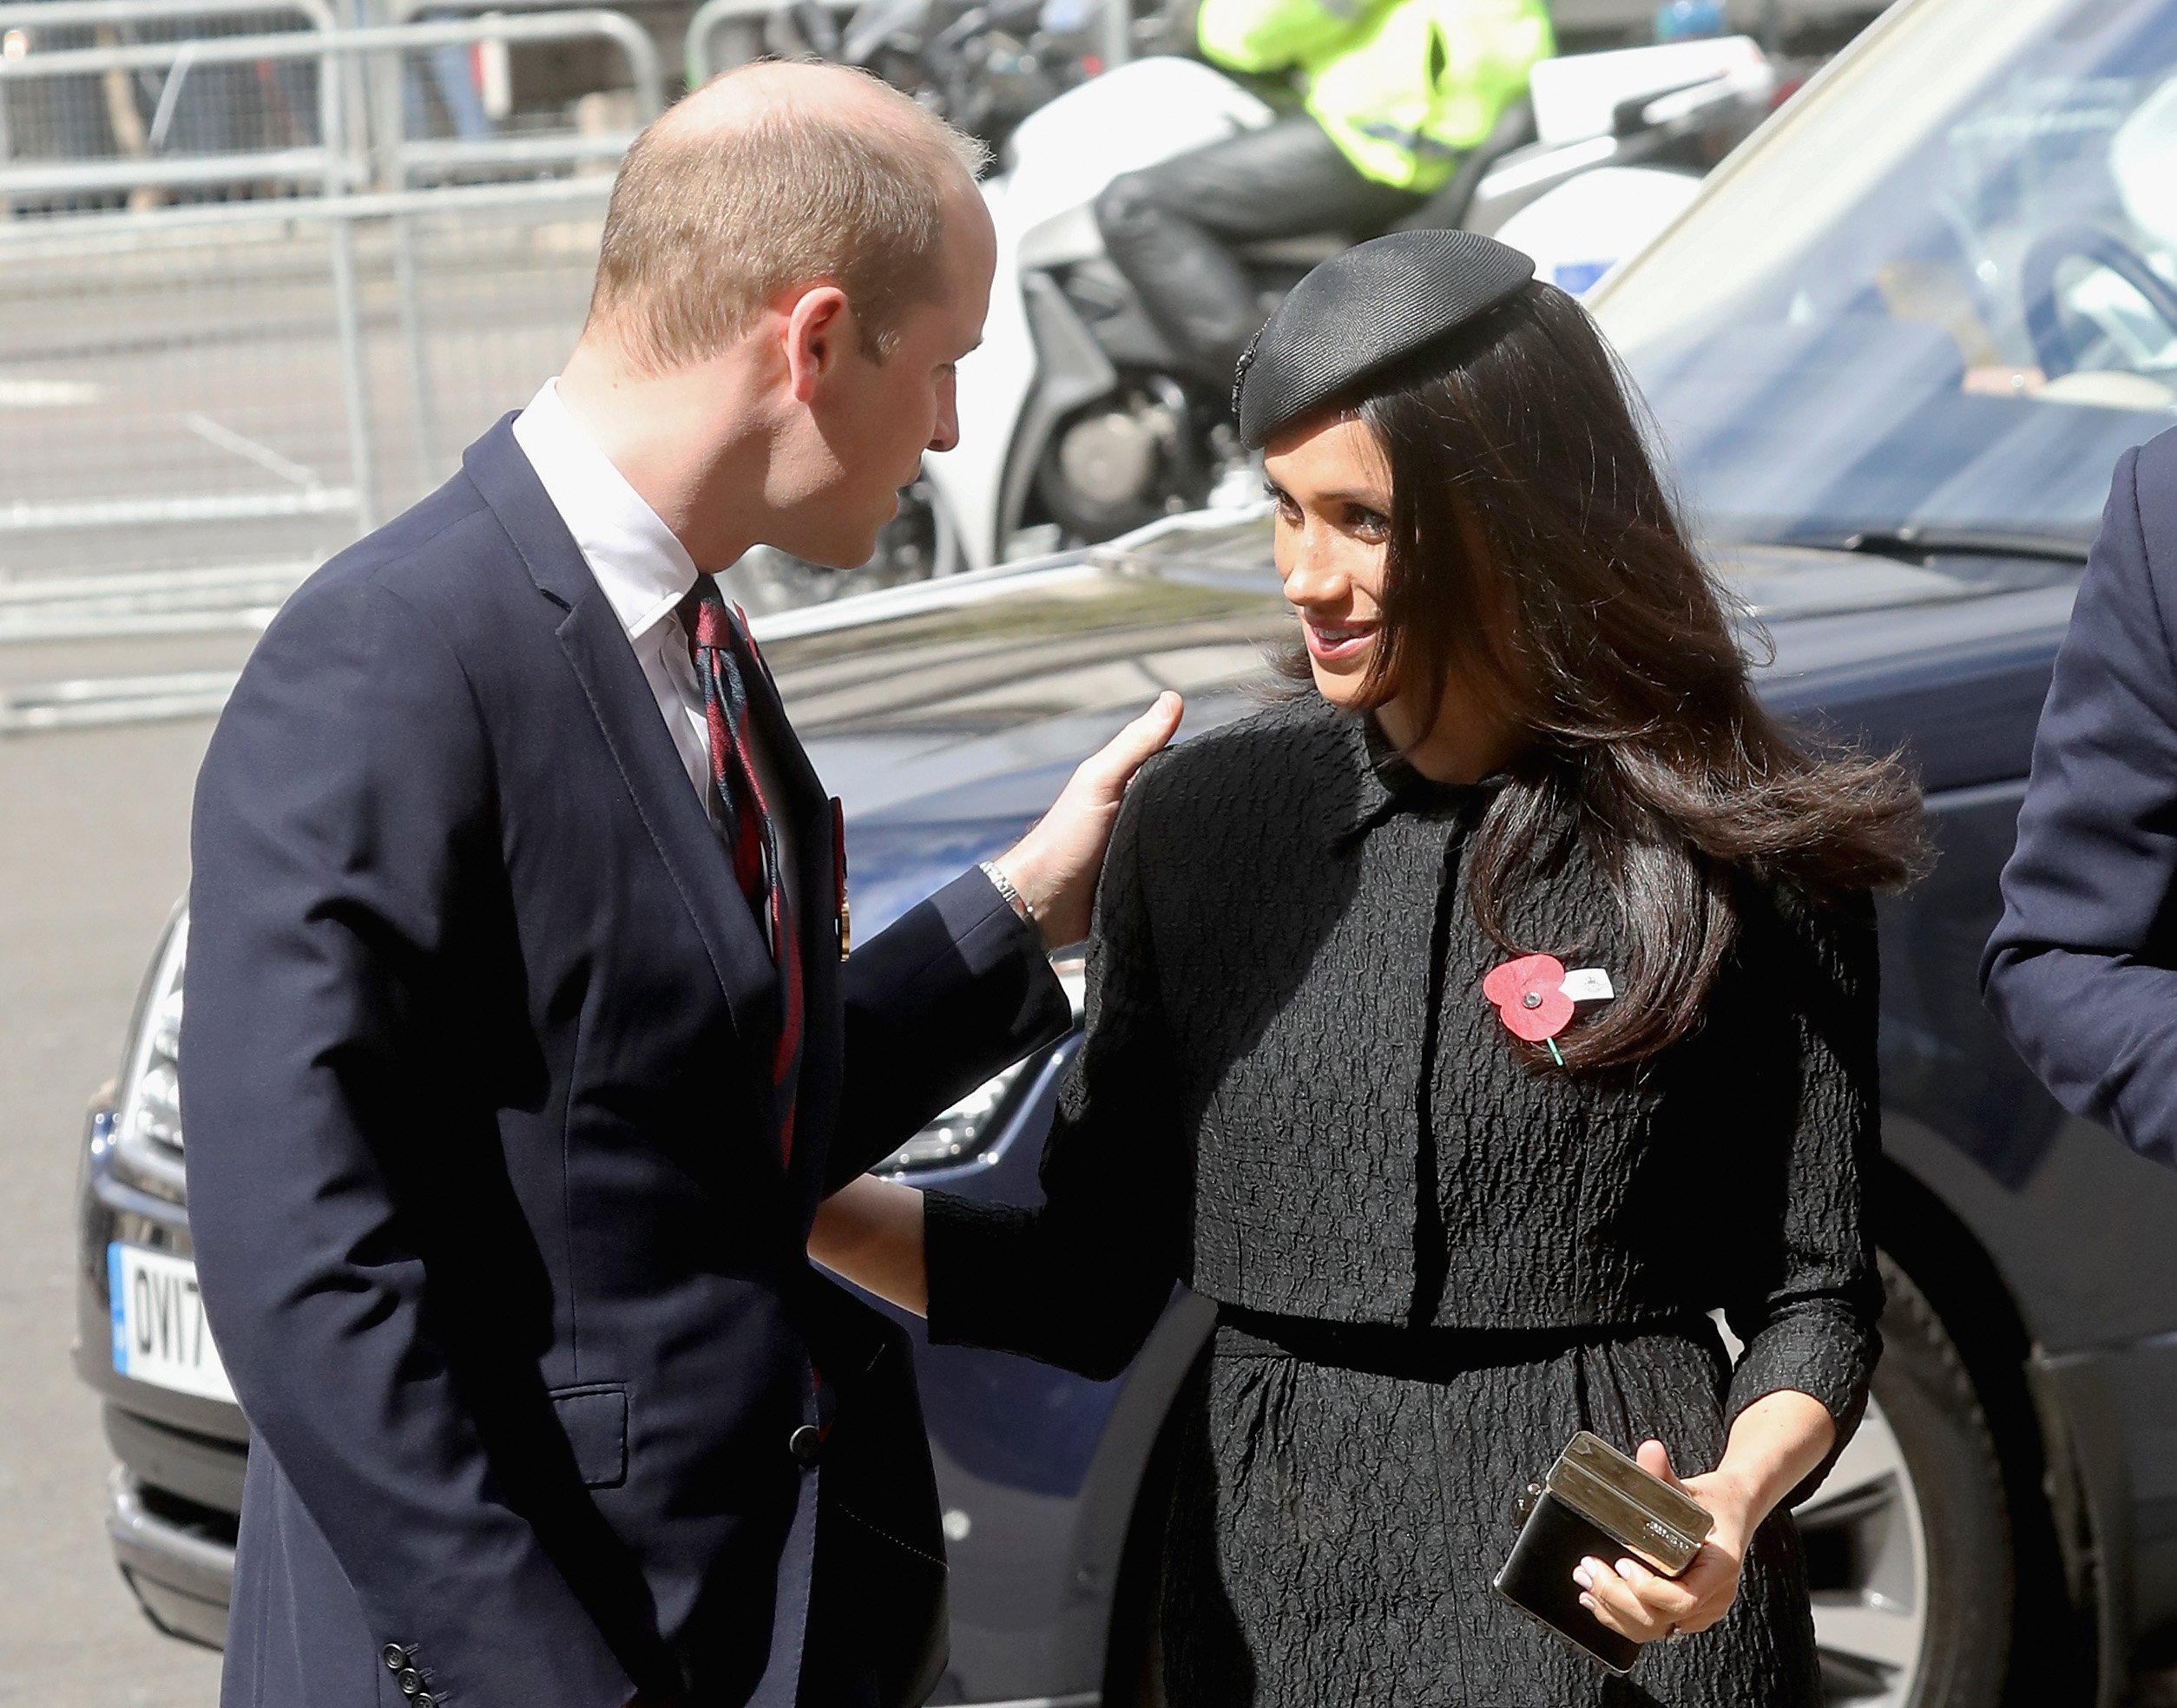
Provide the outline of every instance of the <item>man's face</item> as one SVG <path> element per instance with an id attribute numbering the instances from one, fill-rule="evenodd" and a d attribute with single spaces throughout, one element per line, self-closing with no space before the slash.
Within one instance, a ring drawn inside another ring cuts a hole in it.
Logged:
<path id="1" fill-rule="evenodd" d="M 845 339 L 839 365 L 811 416 L 830 465 L 809 502 L 798 507 L 795 542 L 779 542 L 809 562 L 836 567 L 858 566 L 873 553 L 879 530 L 897 513 L 899 490 L 917 479 L 923 452 L 950 450 L 958 439 L 954 379 L 957 363 L 980 341 L 995 268 L 995 236 L 980 197 L 964 192 L 952 211 L 943 259 L 944 287 L 936 300 L 911 306 L 900 319 L 890 351 L 880 361 L 869 356 L 856 339 Z"/>

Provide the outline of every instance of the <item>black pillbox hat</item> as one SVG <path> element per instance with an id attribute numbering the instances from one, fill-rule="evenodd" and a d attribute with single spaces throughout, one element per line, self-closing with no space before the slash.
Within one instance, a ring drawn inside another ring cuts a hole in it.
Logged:
<path id="1" fill-rule="evenodd" d="M 1258 450 L 1277 431 L 1424 347 L 1456 332 L 1505 303 L 1534 277 L 1534 263 L 1527 255 L 1484 235 L 1460 230 L 1418 230 L 1384 236 L 1355 246 L 1312 269 L 1279 305 L 1240 359 L 1234 384 L 1234 407 L 1246 446 Z"/>

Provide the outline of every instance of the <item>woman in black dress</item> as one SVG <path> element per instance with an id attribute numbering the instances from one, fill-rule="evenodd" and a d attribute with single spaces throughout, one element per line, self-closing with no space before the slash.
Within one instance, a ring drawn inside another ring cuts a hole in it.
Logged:
<path id="1" fill-rule="evenodd" d="M 1863 1411 L 1881 1300 L 1863 1199 L 1877 1145 L 1875 937 L 1869 890 L 1909 877 L 1921 851 L 1916 794 L 1890 761 L 1808 752 L 1760 710 L 1721 595 L 1685 541 L 1605 347 L 1579 306 L 1487 239 L 1437 232 L 1378 240 L 1318 269 L 1278 312 L 1241 370 L 1242 434 L 1266 448 L 1279 574 L 1301 622 L 1311 691 L 1153 760 L 1127 795 L 1104 871 L 1089 961 L 1088 1031 L 1043 1160 L 1044 1206 L 1010 1211 L 865 1179 L 825 1206 L 811 1247 L 819 1260 L 927 1315 L 934 1339 L 1014 1350 L 1102 1376 L 1126 1365 L 1181 1279 L 1219 1306 L 1213 1349 L 1181 1406 L 1158 1603 L 1163 1693 L 1174 1705 L 1670 1705 L 1670 1708 L 1809 1708 L 1821 1699 L 1810 1609 L 1787 1504 L 1825 1473 Z M 1678 1582 L 1611 1559 L 1578 1570 L 1594 1616 L 1653 1649 L 1621 1680 L 1490 1592 L 1517 1527 L 1516 1496 L 1584 1427 L 1674 1477 L 1715 1514 L 1711 1540 Z M 1746 1348 L 1734 1370 L 1708 1312 L 1720 1306 Z"/>

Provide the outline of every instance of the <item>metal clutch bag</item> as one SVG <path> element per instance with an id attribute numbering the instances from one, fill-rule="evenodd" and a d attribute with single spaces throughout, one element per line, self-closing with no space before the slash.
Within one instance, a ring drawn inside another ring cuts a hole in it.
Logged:
<path id="1" fill-rule="evenodd" d="M 1598 1437 L 1584 1430 L 1575 1435 L 1540 1484 L 1529 1486 L 1521 1503 L 1523 1522 L 1511 1553 L 1492 1583 L 1498 1593 L 1616 1674 L 1626 1673 L 1639 1657 L 1640 1646 L 1604 1626 L 1582 1606 L 1573 1573 L 1585 1557 L 1609 1562 L 1629 1554 L 1663 1576 L 1676 1578 L 1690 1566 L 1714 1523 L 1708 1510 Z"/>

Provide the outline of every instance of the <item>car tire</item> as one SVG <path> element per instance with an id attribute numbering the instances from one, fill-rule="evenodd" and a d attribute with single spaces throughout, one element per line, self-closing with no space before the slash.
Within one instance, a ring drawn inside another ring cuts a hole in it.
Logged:
<path id="1" fill-rule="evenodd" d="M 1823 1488 L 1795 1511 L 1805 1546 L 1827 1701 L 1836 1708 L 1995 1708 L 2003 1699 L 2009 1665 L 2016 1584 L 2003 1473 L 1984 1409 L 1958 1347 L 1923 1291 L 1885 1254 L 1880 1265 L 1889 1299 L 1881 1322 L 1884 1341 L 1867 1418 Z"/>

